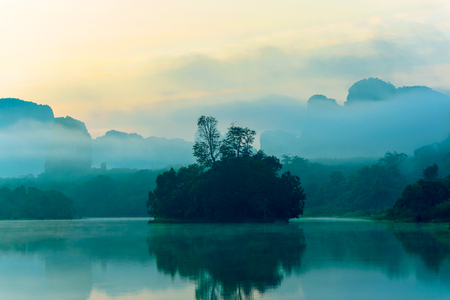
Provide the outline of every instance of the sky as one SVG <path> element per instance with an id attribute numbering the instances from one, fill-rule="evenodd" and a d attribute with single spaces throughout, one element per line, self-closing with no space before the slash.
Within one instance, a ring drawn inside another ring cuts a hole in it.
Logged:
<path id="1" fill-rule="evenodd" d="M 425 85 L 450 95 L 450 0 L 344 0 L 340 1 L 268 0 L 183 0 L 154 1 L 150 0 L 88 0 L 67 1 L 1 0 L 0 8 L 0 98 L 12 97 L 52 106 L 55 116 L 70 116 L 84 122 L 93 137 L 97 137 L 112 129 L 160 137 L 194 139 L 197 118 L 202 114 L 217 115 L 224 109 L 229 113 L 218 121 L 222 131 L 233 121 L 245 127 L 253 107 L 268 106 L 267 124 L 259 124 L 257 131 L 278 129 L 276 116 L 269 115 L 272 106 L 285 105 L 292 115 L 286 120 L 302 116 L 301 107 L 313 94 L 324 94 L 342 104 L 351 85 L 362 78 L 377 77 L 398 86 Z"/>

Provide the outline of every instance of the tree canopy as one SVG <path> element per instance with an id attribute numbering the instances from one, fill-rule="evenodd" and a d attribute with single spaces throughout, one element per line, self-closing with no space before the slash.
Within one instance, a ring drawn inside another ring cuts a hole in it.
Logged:
<path id="1" fill-rule="evenodd" d="M 224 139 L 221 139 L 221 134 L 217 127 L 218 120 L 211 116 L 201 116 L 197 121 L 197 128 L 198 136 L 195 141 L 193 148 L 193 154 L 196 158 L 199 165 L 205 168 L 210 168 L 218 160 L 222 158 L 241 157 L 248 157 L 253 154 L 253 150 L 252 145 L 255 139 L 256 131 L 252 130 L 247 127 L 243 127 L 237 126 L 232 123 L 228 130 Z"/>
<path id="2" fill-rule="evenodd" d="M 222 157 L 249 157 L 252 153 L 252 144 L 256 135 L 256 131 L 250 129 L 246 127 L 242 127 L 236 126 L 233 124 L 229 127 L 225 138 L 222 143 L 221 148 L 221 153 Z"/>
<path id="3" fill-rule="evenodd" d="M 410 220 L 418 222 L 439 221 L 448 222 L 450 219 L 450 177 L 434 180 L 426 180 L 420 179 L 413 184 L 407 186 L 403 191 L 401 195 L 397 200 L 392 208 L 387 211 L 386 218 L 388 219 L 401 220 Z"/>
<path id="4" fill-rule="evenodd" d="M 202 138 L 204 143 L 194 145 L 194 156 L 197 152 L 198 164 L 180 168 L 178 172 L 173 169 L 157 176 L 155 191 L 150 191 L 147 203 L 148 213 L 155 218 L 164 218 L 213 222 L 243 222 L 247 221 L 268 222 L 279 220 L 286 221 L 291 218 L 296 218 L 303 213 L 305 195 L 300 183 L 300 178 L 288 172 L 278 175 L 282 166 L 277 158 L 273 156 L 267 156 L 262 150 L 252 154 L 252 145 L 256 132 L 248 128 L 237 127 L 232 124 L 223 142 L 214 138 L 214 145 L 221 144 L 219 155 L 215 156 L 205 146 L 209 144 Z M 214 121 L 211 126 L 216 126 L 217 122 L 214 118 L 208 117 Z M 198 122 L 205 120 L 203 115 Z M 202 146 L 205 151 L 198 151 Z"/>
<path id="5" fill-rule="evenodd" d="M 73 201 L 60 192 L 54 190 L 48 191 L 42 191 L 36 188 L 21 186 L 12 191 L 6 187 L 0 188 L 0 219 L 19 219 L 23 218 L 30 219 L 69 219 L 73 217 Z"/>
<path id="6" fill-rule="evenodd" d="M 407 183 L 405 177 L 401 171 L 400 167 L 402 163 L 406 158 L 406 154 L 393 152 L 387 152 L 384 157 L 380 158 L 377 163 L 370 166 L 367 165 L 346 176 L 340 171 L 332 171 L 327 181 L 317 187 L 311 198 L 309 214 L 315 215 L 332 215 L 349 213 L 359 215 L 369 215 L 378 213 L 382 210 L 393 205 L 402 192 Z M 315 164 L 310 164 L 308 168 L 313 169 L 317 167 Z"/>
<path id="7" fill-rule="evenodd" d="M 197 120 L 198 133 L 199 135 L 195 142 L 193 147 L 194 155 L 197 159 L 197 161 L 201 166 L 206 167 L 211 167 L 213 163 L 217 160 L 220 154 L 221 141 L 220 140 L 220 133 L 217 127 L 218 121 L 213 117 L 209 116 L 209 117 L 202 116 Z"/>

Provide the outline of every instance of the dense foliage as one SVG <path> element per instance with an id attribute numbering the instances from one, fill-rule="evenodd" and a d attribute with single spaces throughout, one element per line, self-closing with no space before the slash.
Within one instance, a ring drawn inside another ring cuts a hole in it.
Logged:
<path id="1" fill-rule="evenodd" d="M 300 185 L 300 179 L 288 172 L 278 176 L 278 170 L 282 167 L 276 158 L 265 156 L 261 151 L 252 156 L 228 158 L 217 162 L 209 169 L 205 171 L 197 165 L 191 165 L 176 172 L 172 169 L 158 176 L 156 182 L 157 186 L 155 190 L 149 193 L 149 198 L 147 204 L 149 214 L 157 218 L 172 218 L 186 220 L 223 222 L 234 222 L 253 221 L 268 222 L 278 220 L 286 221 L 291 218 L 297 218 L 303 211 L 305 195 Z"/>
<path id="2" fill-rule="evenodd" d="M 292 155 L 282 155 L 283 168 L 302 178 L 302 185 L 308 198 L 305 210 L 305 215 L 322 216 L 338 215 L 357 216 L 379 214 L 385 209 L 393 205 L 397 198 L 401 196 L 403 190 L 408 184 L 412 184 L 422 177 L 429 181 L 450 173 L 450 137 L 440 143 L 426 145 L 415 150 L 413 156 L 407 156 L 403 153 L 389 152 L 381 159 L 370 158 L 322 159 L 308 160 L 304 158 Z"/>
<path id="3" fill-rule="evenodd" d="M 314 194 L 311 198 L 311 206 L 309 206 L 309 213 L 319 215 L 332 215 L 358 212 L 360 214 L 371 214 L 385 208 L 392 206 L 401 193 L 406 184 L 406 180 L 400 169 L 400 165 L 407 155 L 403 154 L 393 153 L 388 152 L 383 158 L 379 159 L 378 163 L 369 166 L 365 166 L 353 173 L 351 173 L 346 176 L 340 171 L 334 171 L 329 175 L 329 179 L 316 189 Z"/>
<path id="4" fill-rule="evenodd" d="M 155 188 L 155 183 L 157 175 L 168 169 L 156 170 L 114 169 L 107 170 L 95 169 L 91 169 L 91 171 L 79 177 L 68 177 L 62 178 L 48 174 L 43 174 L 37 177 L 13 178 L 0 179 L 0 187 L 5 186 L 11 189 L 15 189 L 21 186 L 30 187 L 35 187 L 42 190 L 55 190 L 61 192 L 73 200 L 74 217 L 143 217 L 147 216 L 147 212 L 145 204 L 149 190 Z"/>
<path id="5" fill-rule="evenodd" d="M 285 155 L 282 160 L 283 170 L 288 171 L 302 178 L 302 186 L 308 199 L 308 200 L 305 206 L 305 214 L 312 215 L 335 215 L 342 214 L 342 210 L 335 211 L 334 206 L 325 207 L 321 197 L 317 197 L 319 190 L 330 182 L 330 178 L 333 173 L 338 174 L 346 178 L 351 175 L 356 173 L 363 168 L 377 162 L 375 159 L 370 159 L 322 160 L 310 161 L 297 156 L 289 156 Z"/>
<path id="6" fill-rule="evenodd" d="M 148 212 L 152 217 L 213 222 L 241 222 L 250 221 L 269 222 L 277 220 L 286 221 L 291 218 L 296 218 L 303 213 L 305 195 L 299 177 L 287 172 L 279 176 L 278 172 L 282 166 L 276 157 L 266 155 L 261 151 L 254 154 L 252 145 L 256 131 L 231 124 L 224 139 L 220 139 L 220 133 L 217 128 L 218 121 L 212 117 L 201 116 L 197 123 L 199 135 L 195 142 L 193 149 L 198 163 L 182 168 L 177 172 L 172 169 L 157 176 L 155 191 L 150 191 L 147 203 Z"/>
<path id="7" fill-rule="evenodd" d="M 392 208 L 388 210 L 386 217 L 390 219 L 403 220 L 411 220 L 419 222 L 426 221 L 450 221 L 450 176 L 442 179 L 428 180 L 421 179 L 413 184 L 406 187 Z"/>
<path id="8" fill-rule="evenodd" d="M 42 191 L 36 188 L 31 188 L 26 189 L 23 185 L 12 191 L 6 187 L 0 188 L 0 219 L 17 219 L 21 218 L 34 219 L 65 219 L 73 217 L 73 201 L 60 192 L 54 190 L 48 191 Z"/>

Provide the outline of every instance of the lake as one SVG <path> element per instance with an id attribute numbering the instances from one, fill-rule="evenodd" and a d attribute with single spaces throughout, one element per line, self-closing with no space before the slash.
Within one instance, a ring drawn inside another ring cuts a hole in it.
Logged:
<path id="1" fill-rule="evenodd" d="M 135 299 L 368 299 L 450 299 L 450 233 L 443 230 L 446 224 L 400 224 L 339 219 L 304 219 L 286 224 L 147 224 L 148 219 L 97 219 L 33 221 L 0 221 L 0 299 L 116 300 Z"/>

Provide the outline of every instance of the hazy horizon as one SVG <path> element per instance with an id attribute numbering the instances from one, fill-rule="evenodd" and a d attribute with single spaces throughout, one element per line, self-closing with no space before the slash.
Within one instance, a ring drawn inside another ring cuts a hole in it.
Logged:
<path id="1" fill-rule="evenodd" d="M 120 1 L 72 1 L 64 2 L 20 0 L 0 3 L 0 25 L 2 29 L 0 59 L 2 66 L 0 73 L 0 97 L 11 97 L 51 105 L 56 116 L 69 116 L 84 121 L 94 139 L 112 129 L 149 136 L 192 139 L 192 132 L 196 117 L 179 119 L 186 109 L 198 108 L 198 115 L 216 111 L 223 107 L 233 110 L 233 106 L 246 105 L 269 95 L 283 95 L 304 104 L 313 94 L 323 94 L 343 104 L 349 87 L 355 82 L 364 78 L 375 77 L 388 81 L 398 87 L 421 85 L 449 94 L 450 4 L 446 0 L 380 1 L 297 1 L 242 1 L 213 2 L 201 0 L 190 1 L 188 6 L 184 1 L 174 0 L 159 3 L 137 0 L 125 3 Z M 228 120 L 218 116 L 223 127 L 229 126 Z"/>

